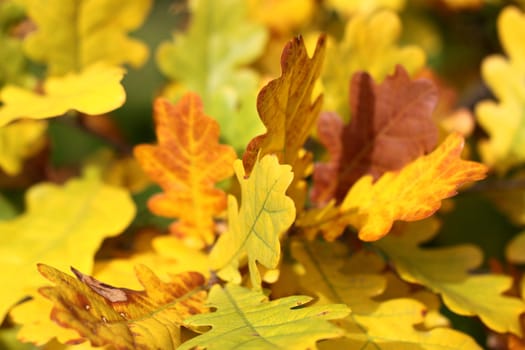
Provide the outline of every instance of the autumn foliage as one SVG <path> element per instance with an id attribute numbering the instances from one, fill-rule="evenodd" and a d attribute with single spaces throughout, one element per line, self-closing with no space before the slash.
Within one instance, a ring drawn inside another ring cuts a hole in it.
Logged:
<path id="1" fill-rule="evenodd" d="M 298 349 L 525 349 L 524 320 L 525 209 L 523 167 L 525 163 L 525 16 L 520 8 L 472 1 L 443 0 L 421 4 L 414 1 L 324 1 L 205 0 L 155 4 L 150 0 L 0 0 L 0 267 L 0 319 L 0 348 L 17 349 Z M 445 53 L 448 44 L 441 27 L 448 27 L 467 12 L 471 16 L 490 13 L 502 52 L 477 46 L 481 68 L 468 61 L 460 75 Z M 152 21 L 165 15 L 179 24 L 172 39 L 161 42 L 155 52 L 155 73 L 139 70 L 148 60 L 151 43 L 134 37 L 133 31 L 155 27 L 146 20 L 151 10 Z M 483 81 L 489 94 L 470 96 L 467 85 Z M 165 76 L 151 87 L 147 78 L 160 72 Z M 403 26 L 415 28 L 401 39 Z M 443 24 L 430 25 L 432 15 Z"/>

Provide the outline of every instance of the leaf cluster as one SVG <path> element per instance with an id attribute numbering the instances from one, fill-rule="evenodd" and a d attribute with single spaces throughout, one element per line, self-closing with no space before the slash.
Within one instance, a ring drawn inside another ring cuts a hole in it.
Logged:
<path id="1" fill-rule="evenodd" d="M 523 273 L 525 247 L 523 185 L 525 105 L 525 15 L 515 6 L 497 6 L 497 29 L 503 52 L 484 57 L 480 74 L 495 98 L 479 100 L 464 109 L 458 101 L 465 89 L 445 83 L 448 65 L 434 42 L 447 36 L 427 19 L 438 8 L 447 14 L 438 18 L 449 25 L 466 10 L 481 14 L 485 7 L 479 0 L 422 4 L 399 1 L 326 1 L 203 0 L 172 4 L 168 14 L 182 21 L 171 39 L 159 43 L 153 60 L 166 81 L 155 86 L 152 113 L 139 111 L 138 139 L 130 134 L 134 88 L 125 80 L 148 61 L 150 45 L 132 34 L 151 16 L 154 22 L 165 3 L 148 0 L 52 0 L 0 0 L 0 263 L 2 267 L 0 299 L 0 346 L 15 349 L 362 349 L 525 349 L 522 315 L 525 311 Z M 462 211 L 462 200 L 487 202 L 508 223 L 505 240 L 488 237 L 488 244 L 450 217 Z M 67 148 L 75 161 L 56 161 Z M 153 94 L 146 81 L 139 88 L 142 96 Z M 481 332 L 465 331 L 465 324 L 477 324 Z M 497 253 L 487 248 L 493 240 L 501 246 Z M 81 151 L 75 147 L 89 138 L 89 146 Z M 401 34 L 412 25 L 423 30 Z M 460 237 L 449 238 L 453 224 Z M 496 257 L 484 263 L 486 253 Z"/>

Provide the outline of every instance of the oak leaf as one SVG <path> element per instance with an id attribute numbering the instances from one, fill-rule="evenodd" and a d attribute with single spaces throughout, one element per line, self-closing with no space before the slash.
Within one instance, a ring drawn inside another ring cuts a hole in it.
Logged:
<path id="1" fill-rule="evenodd" d="M 340 43 L 329 45 L 327 52 L 327 57 L 322 75 L 325 97 L 323 110 L 337 112 L 345 121 L 351 118 L 347 100 L 348 92 L 348 84 L 353 74 L 359 71 L 364 71 L 370 74 L 375 81 L 381 82 L 387 74 L 392 72 L 397 64 L 402 64 L 411 75 L 423 67 L 426 59 L 424 51 L 416 46 L 408 46 L 400 47 L 397 43 L 401 34 L 401 21 L 397 14 L 391 11 L 383 10 L 369 15 L 356 13 L 346 25 L 344 36 Z"/>
<path id="2" fill-rule="evenodd" d="M 386 172 L 374 184 L 372 175 L 367 175 L 359 179 L 350 190 L 341 205 L 340 210 L 348 214 L 348 221 L 359 230 L 359 238 L 366 241 L 378 240 L 389 232 L 394 220 L 413 221 L 422 219 L 431 215 L 440 208 L 442 200 L 455 195 L 458 187 L 467 182 L 479 180 L 484 178 L 487 170 L 486 166 L 480 163 L 469 161 L 465 161 L 460 158 L 464 143 L 463 137 L 457 133 L 452 133 L 429 155 L 423 156 L 410 163 L 397 172 Z"/>
<path id="3" fill-rule="evenodd" d="M 246 149 L 243 159 L 244 167 L 249 175 L 258 155 L 261 157 L 267 154 L 276 154 L 282 163 L 291 165 L 294 170 L 299 154 L 317 119 L 322 105 L 322 96 L 318 96 L 312 103 L 312 94 L 315 83 L 320 73 L 324 56 L 325 46 L 325 37 L 320 37 L 313 55 L 310 59 L 301 36 L 290 41 L 283 50 L 281 61 L 282 76 L 269 82 L 260 92 L 257 101 L 257 107 L 260 117 L 267 129 L 266 133 L 258 136 L 251 140 Z"/>
<path id="4" fill-rule="evenodd" d="M 39 152 L 46 144 L 45 134 L 47 129 L 47 124 L 41 121 L 23 120 L 16 123 L 11 124 L 4 127 L 0 128 L 0 168 L 6 173 L 11 176 L 19 174 L 21 172 L 24 160 Z"/>
<path id="5" fill-rule="evenodd" d="M 197 2 L 191 2 L 191 20 L 187 33 L 176 33 L 171 42 L 163 42 L 159 47 L 156 55 L 158 65 L 162 72 L 176 83 L 163 94 L 170 99 L 177 100 L 188 91 L 194 91 L 202 97 L 206 113 L 214 117 L 221 125 L 221 137 L 239 151 L 245 148 L 250 139 L 264 130 L 258 118 L 254 107 L 260 78 L 256 72 L 245 66 L 251 63 L 263 52 L 268 34 L 262 25 L 249 20 L 247 2 L 243 0 L 232 0 L 222 1 L 202 0 Z"/>
<path id="6" fill-rule="evenodd" d="M 235 160 L 234 167 L 236 175 L 241 187 L 241 205 L 239 209 L 236 198 L 230 195 L 228 199 L 228 230 L 220 236 L 210 255 L 210 262 L 212 269 L 217 270 L 219 278 L 239 283 L 241 278 L 238 268 L 241 260 L 247 256 L 252 284 L 255 288 L 260 288 L 261 280 L 256 261 L 270 270 L 278 266 L 280 255 L 280 235 L 288 229 L 295 219 L 295 209 L 293 201 L 285 193 L 293 178 L 290 165 L 280 165 L 275 156 L 267 155 L 255 163 L 252 172 L 247 179 L 241 160 Z"/>
<path id="7" fill-rule="evenodd" d="M 78 72 L 99 61 L 103 61 L 111 65 L 119 65 L 127 63 L 137 67 L 144 63 L 148 55 L 148 50 L 145 44 L 127 36 L 127 32 L 134 30 L 140 27 L 149 11 L 152 0 L 132 0 L 124 2 L 117 0 L 74 1 L 64 0 L 52 0 L 45 3 L 38 0 L 23 0 L 29 16 L 38 28 L 25 39 L 24 46 L 29 57 L 36 61 L 46 63 L 50 75 L 61 75 L 72 72 Z M 105 84 L 97 84 L 99 88 Z"/>
<path id="8" fill-rule="evenodd" d="M 5 125 L 14 120 L 21 118 L 42 119 L 64 115 L 68 110 L 73 109 L 91 115 L 103 114 L 119 107 L 124 103 L 126 96 L 124 89 L 120 83 L 124 75 L 124 70 L 118 67 L 114 67 L 103 64 L 95 64 L 78 73 L 69 73 L 60 77 L 50 77 L 45 80 L 42 87 L 43 95 L 12 85 L 7 85 L 0 92 L 0 101 L 4 103 L 0 108 L 0 127 Z"/>
<path id="9" fill-rule="evenodd" d="M 269 301 L 265 295 L 258 291 L 252 291 L 243 287 L 228 283 L 224 288 L 217 285 L 212 288 L 208 297 L 208 305 L 217 309 L 212 313 L 205 313 L 187 318 L 184 322 L 185 326 L 192 328 L 203 326 L 212 326 L 211 330 L 182 344 L 179 350 L 188 350 L 197 347 L 210 350 L 217 349 L 225 350 L 230 349 L 238 349 L 242 344 L 242 349 L 315 349 L 317 340 L 339 337 L 343 332 L 327 320 L 339 319 L 347 315 L 350 310 L 345 306 L 340 304 L 300 307 L 310 301 L 311 297 L 303 296 L 292 296 Z"/>
<path id="10" fill-rule="evenodd" d="M 405 296 L 384 301 L 377 300 L 385 291 L 387 279 L 383 272 L 385 264 L 379 256 L 371 252 L 360 251 L 351 255 L 343 244 L 336 242 L 330 243 L 317 241 L 309 242 L 297 242 L 292 243 L 292 254 L 304 268 L 300 279 L 303 291 L 316 297 L 316 305 L 325 305 L 331 303 L 344 303 L 353 311 L 345 319 L 337 321 L 338 325 L 346 331 L 344 337 L 327 341 L 320 344 L 320 349 L 367 349 L 368 347 L 378 349 L 400 349 L 420 346 L 425 349 L 439 349 L 445 346 L 452 349 L 480 349 L 468 336 L 450 329 L 418 330 L 413 326 L 422 324 L 426 318 L 427 307 L 418 301 L 409 299 Z"/>
<path id="11" fill-rule="evenodd" d="M 226 196 L 224 192 L 214 187 L 216 183 L 227 178 L 233 174 L 232 164 L 236 157 L 235 151 L 230 147 L 218 143 L 219 129 L 218 123 L 204 114 L 202 103 L 198 95 L 187 93 L 176 106 L 164 99 L 156 99 L 154 106 L 154 114 L 158 145 L 138 145 L 134 151 L 135 156 L 146 173 L 163 188 L 164 193 L 153 196 L 147 205 L 154 214 L 178 219 L 170 228 L 171 232 L 185 241 L 188 245 L 200 247 L 211 244 L 215 238 L 213 218 L 221 213 L 226 208 Z"/>
<path id="12" fill-rule="evenodd" d="M 329 200 L 333 196 L 340 202 L 354 183 L 363 175 L 371 175 L 375 181 L 385 172 L 397 170 L 419 157 L 432 151 L 437 144 L 438 130 L 432 118 L 432 114 L 437 102 L 437 89 L 429 80 L 411 80 L 405 69 L 398 64 L 393 75 L 388 75 L 382 83 L 376 84 L 368 73 L 356 73 L 352 78 L 350 91 L 351 121 L 341 129 L 340 122 L 333 120 L 338 117 L 330 113 L 319 119 L 318 129 L 321 142 L 327 147 L 333 157 L 331 166 L 317 167 L 314 172 L 314 199 L 321 202 Z"/>
<path id="13" fill-rule="evenodd" d="M 524 81 L 525 75 L 525 45 L 521 39 L 525 33 L 525 15 L 515 7 L 509 6 L 502 11 L 498 18 L 498 30 L 501 43 L 509 58 L 498 55 L 490 56 L 483 61 L 482 68 L 483 79 L 492 91 L 498 101 L 483 101 L 477 104 L 475 112 L 479 123 L 489 135 L 489 139 L 481 141 L 479 145 L 480 152 L 484 162 L 501 173 L 505 172 L 511 167 L 522 163 L 525 159 L 525 127 L 523 109 L 525 105 L 525 85 Z"/>
<path id="14" fill-rule="evenodd" d="M 478 247 L 467 245 L 433 248 L 420 248 L 419 245 L 429 240 L 436 234 L 439 224 L 434 218 L 401 227 L 397 233 L 390 235 L 375 243 L 393 262 L 396 269 L 401 277 L 408 282 L 422 284 L 442 296 L 445 305 L 458 314 L 470 316 L 477 316 L 490 328 L 500 333 L 511 332 L 521 336 L 521 327 L 518 316 L 525 311 L 525 303 L 519 299 L 501 294 L 510 288 L 513 282 L 511 277 L 492 274 L 469 274 L 470 271 L 478 267 L 482 261 L 482 254 Z"/>
<path id="15" fill-rule="evenodd" d="M 395 11 L 399 11 L 403 9 L 405 5 L 405 0 L 377 0 L 371 1 L 349 0 L 327 0 L 326 5 L 346 17 L 350 17 L 357 14 L 368 14 L 372 13 L 381 9 L 389 9 Z"/>
<path id="16" fill-rule="evenodd" d="M 312 0 L 283 0 L 279 1 L 269 0 L 249 0 L 250 15 L 258 22 L 262 23 L 272 31 L 272 36 L 276 36 L 276 32 L 288 35 L 294 30 L 303 26 L 309 22 L 316 9 L 316 3 Z"/>
<path id="17" fill-rule="evenodd" d="M 78 341 L 89 340 L 93 346 L 110 345 L 117 349 L 176 349 L 181 342 L 180 328 L 183 319 L 193 314 L 204 312 L 206 309 L 203 305 L 206 294 L 203 288 L 204 278 L 196 272 L 187 272 L 172 276 L 170 282 L 163 282 L 149 269 L 140 265 L 136 267 L 137 278 L 145 289 L 140 291 L 114 287 L 101 282 L 72 268 L 78 280 L 50 266 L 39 264 L 40 273 L 56 285 L 52 287 L 41 287 L 39 292 L 54 303 L 51 318 L 63 327 L 75 329 L 81 337 Z"/>
<path id="18" fill-rule="evenodd" d="M 93 257 L 104 238 L 120 234 L 131 221 L 135 213 L 135 207 L 128 193 L 122 189 L 104 184 L 100 180 L 93 172 L 88 171 L 83 178 L 70 180 L 63 186 L 46 183 L 33 186 L 26 194 L 26 212 L 18 217 L 0 222 L 0 263 L 4 268 L 0 278 L 0 283 L 11 287 L 2 291 L 0 302 L 0 318 L 2 318 L 10 307 L 34 288 L 40 286 L 41 279 L 34 267 L 37 261 L 52 264 L 66 269 L 71 263 L 91 272 L 93 265 Z"/>

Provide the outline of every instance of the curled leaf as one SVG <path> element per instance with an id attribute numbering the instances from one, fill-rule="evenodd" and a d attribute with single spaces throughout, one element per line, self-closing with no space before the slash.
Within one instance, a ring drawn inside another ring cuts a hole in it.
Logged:
<path id="1" fill-rule="evenodd" d="M 206 310 L 203 304 L 206 293 L 201 288 L 204 283 L 202 275 L 192 272 L 186 272 L 173 276 L 170 282 L 162 282 L 150 269 L 139 265 L 136 269 L 137 277 L 145 289 L 141 291 L 135 291 L 123 288 L 118 288 L 102 283 L 90 276 L 82 274 L 78 270 L 72 269 L 78 280 L 50 266 L 39 264 L 39 272 L 56 285 L 52 287 L 42 287 L 39 292 L 55 303 L 50 317 L 63 327 L 75 329 L 82 338 L 76 341 L 89 340 L 93 346 L 110 345 L 118 349 L 159 349 L 174 350 L 181 342 L 180 327 L 183 319 L 189 316 Z"/>

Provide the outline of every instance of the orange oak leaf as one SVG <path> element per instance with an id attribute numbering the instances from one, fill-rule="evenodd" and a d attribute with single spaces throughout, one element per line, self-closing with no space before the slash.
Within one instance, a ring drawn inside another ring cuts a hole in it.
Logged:
<path id="1" fill-rule="evenodd" d="M 362 72 L 354 74 L 351 83 L 350 93 L 351 121 L 340 130 L 340 122 L 335 121 L 336 116 L 330 115 L 320 118 L 318 128 L 321 141 L 331 154 L 332 161 L 326 165 L 317 165 L 314 171 L 314 187 L 311 198 L 318 204 L 323 204 L 334 198 L 340 203 L 352 185 L 362 176 L 370 174 L 375 181 L 386 171 L 398 170 L 415 159 L 433 150 L 437 144 L 438 129 L 431 116 L 437 102 L 437 90 L 431 81 L 422 79 L 412 80 L 404 68 L 398 64 L 393 75 L 388 76 L 381 84 L 376 84 L 368 73 Z M 335 127 L 331 135 L 327 135 L 325 129 Z"/>
<path id="2" fill-rule="evenodd" d="M 299 153 L 316 122 L 322 105 L 322 96 L 318 96 L 312 103 L 312 92 L 316 81 L 320 74 L 326 45 L 324 36 L 320 36 L 313 57 L 309 58 L 302 37 L 298 37 L 292 40 L 285 46 L 281 58 L 281 77 L 273 80 L 260 91 L 257 101 L 257 109 L 260 117 L 267 129 L 266 133 L 258 136 L 251 140 L 243 157 L 244 168 L 250 173 L 259 152 L 261 158 L 267 154 L 276 154 L 282 163 L 291 165 L 297 178 L 296 165 L 299 157 Z"/>
<path id="3" fill-rule="evenodd" d="M 464 144 L 464 138 L 458 133 L 452 133 L 430 154 L 419 158 L 405 166 L 399 171 L 386 172 L 373 184 L 373 175 L 367 175 L 359 179 L 353 186 L 346 196 L 340 207 L 341 212 L 348 213 L 347 221 L 359 230 L 359 239 L 366 241 L 375 241 L 387 234 L 395 220 L 414 221 L 428 217 L 440 208 L 442 200 L 455 195 L 459 186 L 467 182 L 484 179 L 488 168 L 483 164 L 471 161 L 464 161 L 460 157 Z"/>
<path id="4" fill-rule="evenodd" d="M 213 242 L 215 236 L 213 218 L 226 209 L 226 196 L 224 192 L 214 187 L 215 183 L 233 175 L 233 161 L 237 158 L 233 147 L 218 144 L 219 127 L 217 122 L 204 114 L 200 96 L 188 92 L 175 106 L 161 97 L 154 102 L 154 114 L 158 145 L 138 145 L 134 150 L 135 156 L 146 173 L 163 188 L 164 193 L 153 196 L 148 203 L 150 210 L 157 215 L 179 219 L 169 227 L 171 232 L 182 239 L 190 246 L 200 248 Z"/>
<path id="5" fill-rule="evenodd" d="M 208 311 L 204 304 L 207 293 L 203 290 L 204 276 L 195 272 L 186 272 L 172 276 L 171 281 L 167 283 L 162 281 L 150 270 L 141 264 L 136 267 L 137 278 L 146 290 L 140 291 L 114 287 L 101 282 L 72 268 L 78 279 L 47 265 L 39 264 L 38 268 L 41 274 L 56 285 L 39 289 L 40 293 L 54 303 L 50 317 L 62 327 L 74 329 L 80 334 L 80 339 L 72 339 L 69 343 L 78 343 L 89 340 L 93 346 L 111 345 L 114 349 L 174 349 L 181 343 L 180 326 L 186 317 Z"/>

